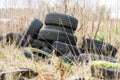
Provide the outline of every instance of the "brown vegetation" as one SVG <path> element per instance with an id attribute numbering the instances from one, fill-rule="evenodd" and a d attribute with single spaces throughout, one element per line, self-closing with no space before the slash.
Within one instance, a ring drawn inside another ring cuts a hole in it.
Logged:
<path id="1" fill-rule="evenodd" d="M 67 14 L 76 17 L 78 20 L 79 21 L 77 30 L 75 31 L 75 35 L 78 37 L 77 46 L 81 47 L 82 38 L 89 38 L 102 40 L 113 45 L 118 49 L 117 58 L 120 58 L 119 51 L 120 53 L 120 28 L 119 20 L 117 19 L 112 19 L 110 18 L 110 14 L 104 6 L 98 7 L 96 7 L 94 11 L 89 6 L 89 0 L 84 0 L 87 2 L 85 2 L 81 0 L 75 0 L 77 1 L 73 3 L 72 6 L 68 4 L 70 4 L 70 0 L 56 0 L 59 2 L 57 3 L 52 3 L 55 5 L 51 6 L 48 6 L 49 2 L 47 3 L 43 1 L 45 0 L 38 0 L 38 4 L 39 8 L 33 8 L 29 6 L 28 4 L 29 8 L 23 8 L 25 9 L 17 8 L 7 8 L 5 9 L 1 8 L 0 11 L 0 18 L 7 18 L 12 19 L 6 22 L 4 22 L 0 21 L 0 33 L 4 35 L 10 32 L 19 32 L 21 33 L 26 29 L 33 18 L 38 18 L 44 22 L 45 16 L 47 13 L 52 12 L 58 12 Z M 25 67 L 30 67 L 40 73 L 39 76 L 34 80 L 64 80 L 69 77 L 75 74 L 78 74 L 83 77 L 89 77 L 91 80 L 90 75 L 90 70 L 89 66 L 84 66 L 74 65 L 70 70 L 66 70 L 64 66 L 60 65 L 58 67 L 57 63 L 61 61 L 59 58 L 52 56 L 54 57 L 50 60 L 54 61 L 52 65 L 48 65 L 48 64 L 43 62 L 39 62 L 39 64 L 33 61 L 29 60 L 28 59 L 28 63 L 30 61 L 30 63 L 27 65 L 26 66 L 26 64 L 27 63 L 20 59 L 19 61 L 21 61 L 20 63 L 24 65 Z M 11 54 L 15 56 L 15 57 L 19 56 L 13 52 L 19 52 L 15 50 L 14 49 L 14 48 L 10 46 L 5 46 L 5 48 L 1 48 L 1 54 L 5 54 L 4 50 L 10 50 L 9 55 L 10 53 L 8 60 L 10 59 L 12 63 L 10 64 L 6 64 L 7 66 L 7 67 L 12 65 L 14 67 L 16 66 L 11 64 L 14 63 L 15 64 L 19 63 L 12 59 Z M 1 65 L 4 65 L 4 63 L 1 63 Z M 80 3 L 84 3 L 82 4 L 80 6 Z M 31 65 L 32 66 L 27 66 L 29 65 Z M 35 68 L 36 66 L 37 68 L 37 69 Z M 23 56 L 22 57 L 24 60 Z M 34 69 L 33 67 L 34 64 Z M 6 56 L 5 58 L 7 58 Z M 82 5 L 84 6 L 81 6 Z"/>

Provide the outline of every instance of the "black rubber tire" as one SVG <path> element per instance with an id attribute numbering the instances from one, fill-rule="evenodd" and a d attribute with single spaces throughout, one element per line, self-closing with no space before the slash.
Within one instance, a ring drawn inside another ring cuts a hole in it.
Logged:
<path id="1" fill-rule="evenodd" d="M 118 59 L 113 57 L 109 57 L 101 55 L 89 54 L 83 53 L 78 56 L 73 56 L 69 53 L 65 55 L 61 58 L 65 61 L 65 62 L 70 63 L 77 61 L 78 62 L 85 63 L 87 65 L 89 62 L 98 60 L 102 61 L 106 61 L 114 63 L 119 62 L 119 60 Z"/>
<path id="2" fill-rule="evenodd" d="M 11 69 L 1 70 L 0 72 L 1 76 L 0 74 L 0 80 L 5 80 L 10 78 L 7 78 L 6 74 L 7 75 L 14 74 L 14 76 L 12 75 L 14 78 L 12 79 L 17 80 L 24 80 L 24 79 L 25 78 L 29 79 L 31 79 L 37 76 L 38 74 L 38 73 L 29 68 L 14 68 L 16 69 Z M 13 79 L 16 77 L 16 78 L 18 79 Z M 18 76 L 17 78 L 16 76 Z M 22 76 L 23 77 L 24 77 L 23 79 Z M 15 74 L 16 74 L 17 75 L 15 75 Z"/>
<path id="3" fill-rule="evenodd" d="M 16 32 L 11 32 L 11 33 L 9 33 L 6 35 L 6 42 L 10 44 L 16 43 L 17 46 L 20 45 L 20 46 L 27 46 L 28 45 L 28 40 L 26 38 L 23 38 L 23 35 L 19 33 Z M 22 38 L 23 38 L 23 39 Z M 21 40 L 22 40 L 22 41 Z"/>
<path id="4" fill-rule="evenodd" d="M 120 80 L 120 71 L 118 69 L 114 68 L 106 68 L 103 66 L 93 66 L 93 65 L 89 68 L 91 68 L 91 77 L 97 78 L 95 80 L 99 79 L 100 80 L 115 80 L 117 76 L 117 80 Z M 99 65 L 99 64 L 98 63 L 98 65 Z"/>
<path id="5" fill-rule="evenodd" d="M 33 56 L 31 55 L 34 55 L 29 52 L 30 51 L 24 50 L 24 54 L 26 58 L 28 58 L 32 59 Z"/>
<path id="6" fill-rule="evenodd" d="M 46 15 L 45 22 L 46 25 L 54 25 L 63 26 L 71 29 L 76 30 L 78 24 L 78 20 L 74 17 L 69 15 L 58 13 L 50 13 Z"/>
<path id="7" fill-rule="evenodd" d="M 62 32 L 73 34 L 75 32 L 73 30 L 65 27 L 59 26 L 50 25 L 46 25 L 45 29 L 50 29 L 58 31 L 64 31 Z"/>
<path id="8" fill-rule="evenodd" d="M 85 53 L 84 52 L 81 48 L 79 48 L 73 45 L 67 44 L 62 42 L 56 41 L 55 40 L 52 44 L 52 48 L 56 51 L 57 55 L 57 56 L 61 56 L 68 53 L 69 52 L 70 52 L 75 56 L 77 56 L 81 54 L 81 53 Z"/>
<path id="9" fill-rule="evenodd" d="M 35 39 L 31 38 L 29 40 L 29 44 L 32 45 Z"/>
<path id="10" fill-rule="evenodd" d="M 36 41 L 35 39 L 31 46 L 34 48 L 38 48 L 39 49 L 47 46 L 47 43 L 46 42 L 41 40 L 41 41 L 36 39 Z"/>
<path id="11" fill-rule="evenodd" d="M 40 21 L 40 20 L 35 18 L 31 23 L 27 29 L 27 30 L 24 31 L 25 36 L 29 36 L 34 39 L 36 39 L 39 32 L 39 31 L 43 25 L 42 21 Z M 26 31 L 27 31 L 27 32 L 26 33 Z"/>
<path id="12" fill-rule="evenodd" d="M 47 47 L 43 47 L 43 48 L 40 49 L 44 51 L 46 51 L 44 52 L 50 53 L 53 51 Z"/>
<path id="13" fill-rule="evenodd" d="M 82 48 L 86 51 L 100 54 L 107 56 L 110 56 L 115 57 L 116 53 L 117 53 L 117 49 L 111 45 L 107 43 L 101 42 L 103 41 L 89 39 L 84 39 L 82 44 Z"/>
<path id="14" fill-rule="evenodd" d="M 80 61 L 87 61 L 91 60 L 89 61 L 93 60 L 92 61 L 96 60 L 107 61 L 115 63 L 118 62 L 117 58 L 109 57 L 101 55 L 89 54 L 81 54 L 77 57 L 80 59 L 82 60 Z"/>
<path id="15" fill-rule="evenodd" d="M 38 39 L 41 40 L 53 41 L 57 41 L 64 42 L 69 44 L 76 45 L 77 38 L 75 37 L 77 36 L 74 36 L 71 34 L 59 31 L 58 31 L 47 29 L 43 30 L 40 30 L 39 34 L 38 35 Z"/>

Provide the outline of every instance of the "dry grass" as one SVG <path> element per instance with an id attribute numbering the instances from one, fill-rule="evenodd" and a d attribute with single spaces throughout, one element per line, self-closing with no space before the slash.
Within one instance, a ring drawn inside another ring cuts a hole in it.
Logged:
<path id="1" fill-rule="evenodd" d="M 75 31 L 75 35 L 78 37 L 77 46 L 81 46 L 82 39 L 83 37 L 88 38 L 95 38 L 111 44 L 115 46 L 118 49 L 117 58 L 120 58 L 119 51 L 120 53 L 120 32 L 119 28 L 120 28 L 119 20 L 110 18 L 109 13 L 104 6 L 100 7 L 96 7 L 95 12 L 93 12 L 89 6 L 89 0 L 85 0 L 87 1 L 82 8 L 81 5 L 78 3 L 82 2 L 81 0 L 77 0 L 73 5 L 71 8 L 69 5 L 69 0 L 58 0 L 59 3 L 54 3 L 54 6 L 50 7 L 43 1 L 45 0 L 38 0 L 38 5 L 40 5 L 41 6 L 37 9 L 30 8 L 24 9 L 9 9 L 9 8 L 2 10 L 4 9 L 0 9 L 1 14 L 0 17 L 5 18 L 9 18 L 13 19 L 5 23 L 1 22 L 0 23 L 0 33 L 4 35 L 10 32 L 19 32 L 21 33 L 26 29 L 33 18 L 38 18 L 44 22 L 45 16 L 47 13 L 52 12 L 58 12 L 68 14 L 73 16 L 77 18 L 78 20 L 79 21 L 77 30 Z M 63 65 L 57 64 L 61 62 L 61 61 L 58 57 L 54 56 L 50 59 L 52 62 L 52 64 L 48 64 L 48 59 L 44 62 L 41 61 L 37 62 L 36 62 L 33 60 L 28 59 L 24 57 L 22 49 L 18 49 L 13 46 L 0 46 L 0 61 L 1 59 L 0 66 L 1 64 L 0 69 L 7 69 L 14 68 L 25 67 L 30 68 L 38 72 L 39 72 L 39 76 L 38 76 L 33 80 L 64 80 L 69 77 L 75 74 L 76 74 L 82 77 L 87 77 L 91 80 L 93 80 L 94 79 L 90 77 L 90 67 L 88 64 L 87 66 L 83 65 L 82 66 L 78 65 L 73 65 L 68 71 Z"/>
<path id="2" fill-rule="evenodd" d="M 63 63 L 61 63 L 61 59 L 57 57 L 54 55 L 53 54 L 52 58 L 48 58 L 43 61 L 38 61 L 37 63 L 34 59 L 32 60 L 33 59 L 28 59 L 24 56 L 22 47 L 21 49 L 17 49 L 14 45 L 9 46 L 7 45 L 8 46 L 4 45 L 3 47 L 3 44 L 1 48 L 0 46 L 0 61 L 1 59 L 0 66 L 1 64 L 0 69 L 1 70 L 8 70 L 12 69 L 25 68 L 29 68 L 34 70 L 34 71 L 39 73 L 39 75 L 32 80 L 64 80 L 69 77 L 75 74 L 82 76 L 84 75 L 82 75 L 80 74 L 81 70 L 81 68 L 84 68 L 84 66 L 81 67 L 81 66 L 76 65 L 68 67 L 68 66 L 63 65 Z M 88 72 L 88 70 L 87 70 L 84 72 L 82 70 L 82 74 L 87 72 L 86 71 Z M 51 64 L 48 63 L 50 62 Z"/>

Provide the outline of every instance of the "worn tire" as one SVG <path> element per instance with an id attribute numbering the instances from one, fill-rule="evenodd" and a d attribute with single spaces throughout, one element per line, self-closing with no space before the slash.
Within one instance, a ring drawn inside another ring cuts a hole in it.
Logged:
<path id="1" fill-rule="evenodd" d="M 89 39 L 84 39 L 82 44 L 82 48 L 86 51 L 100 54 L 107 56 L 110 56 L 115 57 L 116 53 L 117 53 L 117 49 L 111 45 L 107 43 L 101 42 L 103 41 Z"/>
<path id="2" fill-rule="evenodd" d="M 45 22 L 46 25 L 52 25 L 63 26 L 71 29 L 76 30 L 78 24 L 78 20 L 75 18 L 71 16 L 65 14 L 57 13 L 50 13 L 46 15 Z"/>
<path id="3" fill-rule="evenodd" d="M 74 33 L 73 29 L 65 28 L 67 27 L 58 26 L 50 25 L 46 25 L 45 29 L 50 29 L 58 31 L 64 31 L 62 32 L 73 34 Z"/>
<path id="4" fill-rule="evenodd" d="M 46 51 L 44 52 L 50 53 L 53 51 L 47 47 L 43 47 L 43 48 L 40 49 L 44 51 Z"/>
<path id="5" fill-rule="evenodd" d="M 41 40 L 41 41 L 36 39 L 36 41 L 35 39 L 31 46 L 34 48 L 38 48 L 39 49 L 44 47 L 48 45 L 47 44 L 46 42 Z"/>
<path id="6" fill-rule="evenodd" d="M 75 56 L 80 55 L 80 53 L 84 53 L 84 51 L 80 48 L 77 47 L 73 45 L 67 44 L 62 42 L 56 41 L 55 40 L 52 44 L 52 48 L 56 51 L 58 56 L 62 56 L 64 54 L 68 54 L 66 53 L 70 52 Z"/>
<path id="7" fill-rule="evenodd" d="M 6 41 L 7 43 L 12 44 L 15 43 L 16 45 L 20 45 L 20 46 L 27 46 L 28 45 L 28 40 L 26 38 L 23 38 L 23 35 L 19 33 L 16 33 L 16 32 L 11 32 L 11 33 L 9 33 L 6 35 Z M 23 38 L 23 39 L 22 38 Z M 22 40 L 22 41 L 21 41 Z"/>
<path id="8" fill-rule="evenodd" d="M 38 73 L 29 68 L 14 68 L 16 69 L 11 69 L 1 70 L 0 73 L 0 80 L 4 80 L 9 79 L 10 78 L 10 79 L 19 80 L 24 80 L 24 79 L 25 78 L 29 79 L 32 79 L 38 75 Z M 7 75 L 11 75 L 12 77 L 11 79 L 10 76 L 8 79 L 8 77 Z M 24 77 L 23 79 L 22 76 L 23 77 Z"/>
<path id="9" fill-rule="evenodd" d="M 42 21 L 41 21 L 38 19 L 34 19 L 29 26 L 26 31 L 24 31 L 25 36 L 29 36 L 35 39 L 36 39 L 39 31 L 43 25 Z"/>
<path id="10" fill-rule="evenodd" d="M 39 34 L 38 35 L 38 39 L 42 40 L 53 41 L 57 41 L 64 42 L 69 44 L 76 45 L 77 38 L 71 34 L 59 31 L 58 31 L 47 29 L 43 30 L 40 30 Z"/>
<path id="11" fill-rule="evenodd" d="M 107 61 L 115 63 L 118 62 L 117 58 L 109 57 L 101 55 L 89 54 L 81 54 L 77 57 L 80 59 L 82 60 L 80 61 L 87 61 L 91 60 L 89 61 L 93 60 L 92 61 L 96 60 Z"/>
<path id="12" fill-rule="evenodd" d="M 31 55 L 34 55 L 29 52 L 30 51 L 24 50 L 24 54 L 26 58 L 28 58 L 32 59 L 33 56 Z"/>
<path id="13" fill-rule="evenodd" d="M 31 38 L 29 40 L 29 44 L 32 45 L 35 39 Z"/>

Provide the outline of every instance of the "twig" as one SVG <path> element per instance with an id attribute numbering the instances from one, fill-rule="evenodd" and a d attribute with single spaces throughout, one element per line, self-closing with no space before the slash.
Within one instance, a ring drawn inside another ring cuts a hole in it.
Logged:
<path id="1" fill-rule="evenodd" d="M 99 30 L 101 22 L 101 20 L 99 20 L 98 26 L 94 36 L 94 39 L 96 39 L 97 34 Z"/>

